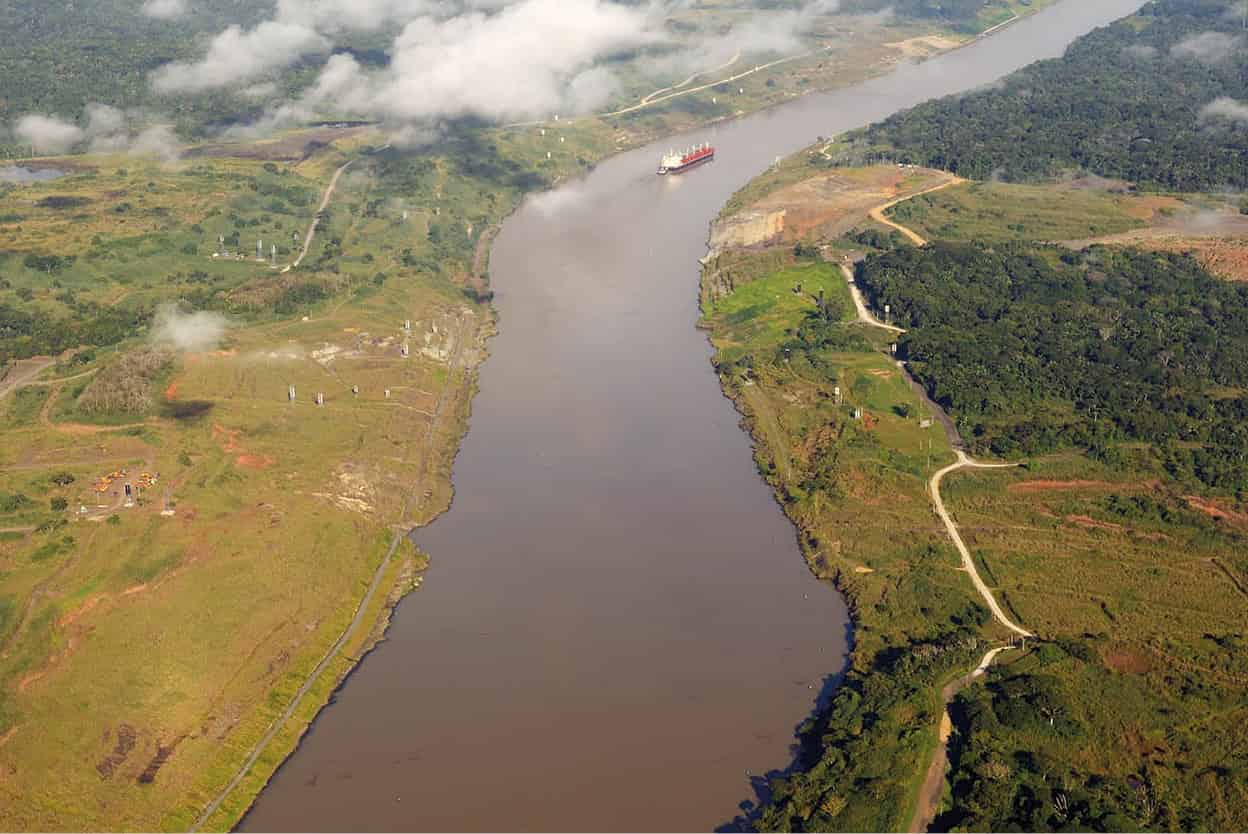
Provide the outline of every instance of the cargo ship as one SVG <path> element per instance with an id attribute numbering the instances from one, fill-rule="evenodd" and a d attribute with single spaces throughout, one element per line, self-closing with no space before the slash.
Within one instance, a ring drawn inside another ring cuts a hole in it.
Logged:
<path id="1" fill-rule="evenodd" d="M 693 147 L 683 152 L 670 152 L 662 158 L 657 173 L 661 175 L 680 173 L 694 166 L 713 159 L 715 154 L 715 148 L 707 143 Z"/>

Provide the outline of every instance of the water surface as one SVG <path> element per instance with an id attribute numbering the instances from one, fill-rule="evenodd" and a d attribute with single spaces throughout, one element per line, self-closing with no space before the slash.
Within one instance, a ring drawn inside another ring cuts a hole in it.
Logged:
<path id="1" fill-rule="evenodd" d="M 490 264 L 501 327 L 481 376 L 469 434 L 455 468 L 456 499 L 450 512 L 415 537 L 434 560 L 422 589 L 399 606 L 387 641 L 362 664 L 243 822 L 251 830 L 707 830 L 731 818 L 751 794 L 750 775 L 790 764 L 795 725 L 808 715 L 826 676 L 842 668 L 848 615 L 837 593 L 809 575 L 789 524 L 754 469 L 749 440 L 717 384 L 704 335 L 696 331 L 698 267 L 710 221 L 731 194 L 781 154 L 927 99 L 989 82 L 1035 59 L 1057 55 L 1074 37 L 1139 7 L 1140 0 L 1067 1 L 971 46 L 850 89 L 809 97 L 764 113 L 616 157 L 583 179 L 529 200 L 499 233 Z M 718 145 L 718 161 L 678 177 L 655 177 L 658 156 L 670 146 L 707 139 Z"/>

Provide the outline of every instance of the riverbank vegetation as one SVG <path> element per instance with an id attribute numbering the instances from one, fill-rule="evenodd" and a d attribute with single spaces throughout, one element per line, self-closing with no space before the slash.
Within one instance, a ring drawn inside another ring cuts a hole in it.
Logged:
<path id="1" fill-rule="evenodd" d="M 739 407 L 754 438 L 757 464 L 800 531 L 801 544 L 814 573 L 842 587 L 854 611 L 856 630 L 851 665 L 828 710 L 804 729 L 813 775 L 772 782 L 775 796 L 756 821 L 762 829 L 791 828 L 790 815 L 810 829 L 891 830 L 906 826 L 917 785 L 915 762 L 929 757 L 940 712 L 939 684 L 971 663 L 993 627 L 969 585 L 951 567 L 957 559 L 929 508 L 924 486 L 929 475 L 953 458 L 941 429 L 921 426 L 925 407 L 881 349 L 885 345 L 876 333 L 852 322 L 852 304 L 837 266 L 787 253 L 781 266 L 765 254 L 759 278 L 704 306 L 703 326 L 710 331 L 721 381 Z"/>
<path id="2" fill-rule="evenodd" d="M 1100 830 L 1232 827 L 1243 823 L 1229 798 L 1243 793 L 1247 763 L 1233 752 L 1247 672 L 1237 655 L 1248 542 L 1248 516 L 1233 497 L 1200 497 L 1183 481 L 1133 453 L 1139 444 L 1123 439 L 1125 457 L 1107 461 L 1068 451 L 1029 456 L 1026 471 L 962 474 L 949 479 L 945 495 L 983 574 L 1011 615 L 1041 636 L 1042 645 L 1027 654 L 1009 653 L 982 686 L 970 686 L 955 702 L 949 797 L 934 826 Z M 977 663 L 985 647 L 1003 636 L 987 617 L 930 510 L 925 478 L 950 458 L 939 428 L 921 428 L 926 408 L 901 382 L 884 337 L 844 319 L 850 303 L 832 265 L 798 259 L 783 266 L 784 249 L 750 255 L 762 265 L 752 281 L 706 301 L 705 325 L 711 332 L 722 382 L 739 406 L 754 437 L 759 467 L 796 525 L 812 570 L 844 587 L 855 614 L 856 638 L 848 677 L 827 708 L 805 728 L 805 756 L 797 772 L 771 781 L 771 798 L 753 823 L 765 830 L 889 830 L 908 826 L 918 784 L 934 747 L 941 686 Z M 1035 413 L 1036 405 L 1020 400 L 1016 414 Z"/>
<path id="3" fill-rule="evenodd" d="M 726 390 L 738 403 L 756 440 L 760 465 L 798 529 L 813 571 L 844 586 L 860 633 L 845 686 L 811 724 L 794 771 L 777 776 L 753 824 L 766 830 L 856 830 L 906 827 L 936 740 L 940 689 L 976 664 L 982 651 L 923 669 L 923 637 L 950 629 L 952 609 L 932 609 L 930 589 L 911 597 L 909 585 L 933 561 L 970 606 L 979 605 L 942 530 L 920 516 L 931 507 L 918 472 L 907 490 L 893 465 L 896 435 L 851 409 L 847 428 L 828 432 L 813 469 L 775 466 L 808 446 L 827 399 L 807 393 L 813 382 L 833 387 L 864 360 L 887 374 L 893 349 L 933 399 L 949 411 L 973 452 L 1020 460 L 1020 469 L 963 472 L 946 479 L 943 494 L 981 574 L 1008 614 L 1039 637 L 1027 652 L 1008 652 L 954 699 L 946 790 L 931 830 L 1182 830 L 1243 828 L 1248 776 L 1243 733 L 1248 672 L 1239 656 L 1248 563 L 1248 507 L 1245 503 L 1243 356 L 1248 337 L 1248 300 L 1241 285 L 1220 280 L 1185 243 L 1216 228 L 1228 247 L 1245 245 L 1226 198 L 1208 193 L 1140 194 L 1159 185 L 1207 188 L 1224 183 L 1217 127 L 1173 136 L 1158 126 L 1151 156 L 1137 156 L 1130 143 L 1099 142 L 1082 128 L 1174 122 L 1173 100 L 1153 101 L 1165 79 L 1138 82 L 1150 106 L 1103 120 L 1080 109 L 1087 95 L 1117 107 L 1125 99 L 1104 95 L 1104 71 L 1134 36 L 1170 38 L 1158 15 L 1176 17 L 1176 40 L 1131 56 L 1156 58 L 1165 73 L 1186 53 L 1176 47 L 1200 25 L 1225 30 L 1209 4 L 1175 0 L 1082 39 L 1066 56 L 1080 71 L 1041 63 L 995 89 L 921 108 L 845 140 L 825 141 L 781 163 L 738 194 L 720 222 L 764 207 L 799 220 L 745 253 L 727 249 L 707 264 L 704 303 Z M 776 261 L 797 254 L 852 267 L 871 309 L 907 331 L 891 335 L 794 309 L 779 317 L 750 302 L 749 280 L 792 282 Z M 818 195 L 824 183 L 881 182 L 848 165 L 865 149 L 895 159 L 893 192 L 874 192 L 879 206 L 905 195 L 907 179 L 932 175 L 912 161 L 1010 179 L 1063 178 L 1031 185 L 970 182 L 901 202 L 885 216 L 935 241 L 918 248 L 844 197 L 833 212 Z M 959 620 L 960 637 L 991 644 L 1002 637 L 983 616 Z M 790 371 L 813 333 L 837 354 Z M 884 495 L 863 489 L 862 452 L 890 479 Z M 1177 160 L 1175 181 L 1164 184 L 1139 161 Z M 1000 140 L 993 120 L 996 108 L 1029 134 Z M 741 333 L 773 333 L 774 343 L 741 356 Z M 927 141 L 984 169 L 914 152 Z M 1033 108 L 1062 118 L 1020 120 L 1018 108 Z M 922 420 L 922 403 L 893 412 Z M 1105 150 L 1090 165 L 1084 146 Z"/>

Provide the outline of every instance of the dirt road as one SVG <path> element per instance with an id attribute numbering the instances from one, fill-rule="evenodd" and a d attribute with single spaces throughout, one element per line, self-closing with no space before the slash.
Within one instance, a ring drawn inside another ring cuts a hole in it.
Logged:
<path id="1" fill-rule="evenodd" d="M 948 762 L 948 743 L 952 733 L 952 722 L 948 712 L 949 705 L 960 691 L 984 675 L 996 656 L 1011 647 L 1005 646 L 992 649 L 986 653 L 976 668 L 966 675 L 946 685 L 942 690 L 943 708 L 939 734 L 939 742 L 920 789 L 917 806 L 908 828 L 910 834 L 925 832 L 935 818 L 942 794 Z"/>
<path id="2" fill-rule="evenodd" d="M 901 203 L 919 196 L 937 191 L 965 181 L 961 178 L 950 174 L 948 180 L 915 193 L 894 199 L 870 210 L 868 215 L 874 220 L 898 231 L 917 246 L 925 246 L 928 241 L 909 228 L 891 220 L 886 215 L 887 210 Z"/>
<path id="3" fill-rule="evenodd" d="M 898 334 L 907 332 L 902 328 L 884 323 L 874 316 L 866 306 L 865 299 L 855 282 L 853 273 L 849 266 L 842 263 L 840 268 L 848 283 L 851 296 L 855 306 L 858 320 L 862 323 Z"/>
<path id="4" fill-rule="evenodd" d="M 313 242 L 324 212 L 332 197 L 341 176 L 355 161 L 353 158 L 337 169 L 325 191 L 317 210 L 306 234 L 301 251 L 294 260 L 280 271 L 284 274 L 299 266 L 307 254 Z"/>
<path id="5" fill-rule="evenodd" d="M 0 382 L 0 399 L 7 397 L 11 392 L 30 382 L 54 362 L 52 357 L 39 357 L 33 359 L 19 360 L 16 365 Z"/>
<path id="6" fill-rule="evenodd" d="M 982 579 L 954 520 L 945 505 L 940 490 L 941 483 L 948 474 L 968 468 L 987 469 L 1011 468 L 1018 464 L 1000 463 L 989 464 L 976 461 L 965 452 L 955 426 L 948 414 L 929 398 L 909 373 L 901 361 L 898 366 L 907 380 L 926 402 L 945 428 L 958 460 L 934 474 L 928 483 L 935 509 L 960 555 L 963 567 L 997 622 L 1023 639 L 1034 635 L 1010 619 Z M 960 691 L 985 674 L 998 655 L 1011 646 L 1001 646 L 987 652 L 977 666 L 965 675 L 942 688 L 943 707 L 938 734 L 938 744 L 926 772 L 908 830 L 913 833 L 926 831 L 936 817 L 943 791 L 946 771 L 948 767 L 948 744 L 954 727 L 947 707 Z M 926 240 L 912 230 L 885 217 L 884 212 L 904 200 L 950 186 L 963 180 L 954 177 L 942 183 L 914 194 L 885 203 L 869 212 L 872 218 L 899 231 L 918 246 L 926 245 Z M 881 322 L 870 313 L 847 265 L 842 264 L 840 268 L 848 281 L 860 322 L 895 333 L 905 333 L 903 329 Z"/>
<path id="7" fill-rule="evenodd" d="M 944 477 L 953 472 L 966 468 L 991 469 L 1014 468 L 1019 464 L 1005 463 L 980 463 L 971 458 L 961 449 L 954 450 L 959 460 L 934 474 L 928 483 L 937 513 L 941 519 L 962 558 L 963 567 L 970 576 L 973 584 L 998 622 L 1009 630 L 1022 637 L 1034 637 L 1032 633 L 1013 622 L 999 605 L 988 586 L 984 583 L 978 572 L 973 559 L 944 503 L 940 493 L 940 485 Z"/>

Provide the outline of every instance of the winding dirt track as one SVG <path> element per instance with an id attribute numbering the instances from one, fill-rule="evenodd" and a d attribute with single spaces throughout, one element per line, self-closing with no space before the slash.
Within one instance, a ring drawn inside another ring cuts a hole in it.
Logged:
<path id="1" fill-rule="evenodd" d="M 341 176 L 356 160 L 351 159 L 336 170 L 324 193 L 321 201 L 307 232 L 300 252 L 296 259 L 281 270 L 282 275 L 299 266 L 306 256 L 313 242 L 324 212 L 332 197 Z"/>
<path id="2" fill-rule="evenodd" d="M 918 192 L 894 199 L 870 210 L 869 215 L 872 219 L 899 232 L 917 246 L 926 245 L 928 241 L 917 233 L 905 226 L 890 220 L 886 215 L 887 210 L 905 201 L 964 182 L 962 178 L 949 174 L 949 179 L 934 186 L 922 190 Z"/>
<path id="3" fill-rule="evenodd" d="M 978 462 L 971 458 L 962 449 L 956 449 L 957 461 L 935 473 L 929 481 L 929 485 L 935 508 L 962 558 L 963 567 L 970 576 L 973 584 L 991 611 L 995 619 L 1003 626 L 1021 637 L 1033 637 L 1033 634 L 1012 621 L 997 602 L 991 591 L 979 575 L 973 559 L 944 503 L 940 493 L 940 483 L 946 475 L 959 470 L 968 468 L 991 469 L 1014 468 L 1017 464 L 1005 463 L 991 464 Z"/>
<path id="4" fill-rule="evenodd" d="M 862 323 L 894 333 L 900 334 L 906 332 L 903 328 L 884 323 L 874 316 L 867 307 L 861 291 L 855 283 L 853 272 L 847 265 L 842 263 L 840 268 L 849 285 L 849 290 L 856 309 L 858 320 Z"/>
<path id="5" fill-rule="evenodd" d="M 994 648 L 987 652 L 976 667 L 964 676 L 946 685 L 941 691 L 943 706 L 936 747 L 922 783 L 908 830 L 912 834 L 926 831 L 935 818 L 940 804 L 948 762 L 948 743 L 954 729 L 948 707 L 958 692 L 984 675 L 1000 653 L 1012 647 L 1008 645 Z M 961 557 L 963 569 L 968 573 L 975 588 L 990 610 L 995 620 L 1017 636 L 1025 639 L 1034 635 L 1011 619 L 1001 607 L 990 589 L 982 579 L 954 520 L 945 505 L 939 487 L 947 475 L 965 469 L 1003 469 L 1018 466 L 1010 463 L 981 463 L 971 457 L 963 450 L 955 429 L 948 433 L 958 460 L 933 474 L 928 483 L 934 508 Z M 872 218 L 899 231 L 916 245 L 924 246 L 928 242 L 912 230 L 887 218 L 884 212 L 905 200 L 947 187 L 964 180 L 954 177 L 931 188 L 883 204 L 869 211 Z M 904 329 L 880 322 L 869 310 L 848 266 L 842 264 L 841 269 L 847 280 L 859 322 L 895 333 L 905 333 Z M 953 427 L 951 419 L 935 402 L 927 401 L 946 427 Z M 903 363 L 898 362 L 899 367 L 908 380 L 914 383 Z"/>
<path id="6" fill-rule="evenodd" d="M 741 55 L 739 50 L 731 59 L 721 66 L 708 70 L 699 71 L 694 73 L 684 80 L 671 86 L 657 90 L 647 95 L 640 100 L 640 104 L 649 104 L 653 100 L 662 94 L 682 89 L 703 75 L 724 70 L 730 67 L 740 59 Z"/>
<path id="7" fill-rule="evenodd" d="M 55 360 L 49 356 L 41 359 L 24 360 L 16 364 L 25 366 L 11 370 L 8 375 L 0 381 L 0 400 L 12 392 L 31 382 L 48 367 L 52 365 Z"/>

